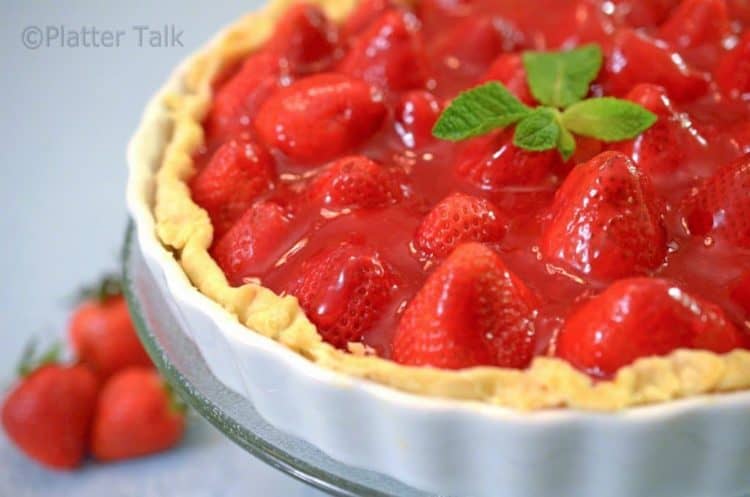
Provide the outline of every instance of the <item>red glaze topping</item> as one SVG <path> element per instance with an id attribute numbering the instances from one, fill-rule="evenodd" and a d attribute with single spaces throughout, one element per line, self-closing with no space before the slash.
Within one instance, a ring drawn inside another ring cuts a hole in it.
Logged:
<path id="1" fill-rule="evenodd" d="M 595 377 L 607 377 L 639 357 L 666 354 L 680 347 L 725 352 L 748 343 L 750 331 L 750 113 L 750 7 L 746 2 L 717 0 L 423 0 L 410 11 L 387 0 L 366 0 L 339 29 L 315 7 L 303 6 L 289 10 L 266 45 L 218 84 L 206 120 L 207 146 L 195 156 L 198 170 L 191 182 L 192 198 L 210 214 L 216 231 L 211 253 L 234 286 L 256 278 L 276 292 L 295 295 L 326 341 L 344 350 L 349 342 L 362 342 L 379 355 L 405 364 L 457 368 L 485 365 L 525 368 L 535 355 L 558 355 Z M 457 144 L 434 139 L 430 131 L 448 101 L 463 90 L 486 81 L 501 81 L 526 104 L 535 105 L 521 57 L 522 51 L 567 48 L 596 41 L 605 53 L 604 67 L 589 94 L 625 97 L 658 115 L 657 124 L 633 140 L 609 144 L 580 136 L 574 157 L 565 164 L 557 152 L 531 152 L 515 147 L 510 132 L 502 131 Z"/>

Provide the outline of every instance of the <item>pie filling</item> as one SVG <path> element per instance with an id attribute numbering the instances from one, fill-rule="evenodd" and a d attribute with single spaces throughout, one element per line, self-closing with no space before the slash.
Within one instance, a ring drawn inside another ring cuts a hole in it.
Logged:
<path id="1" fill-rule="evenodd" d="M 407 365 L 459 369 L 482 365 L 524 369 L 536 356 L 557 356 L 595 378 L 608 378 L 640 357 L 665 355 L 682 347 L 724 353 L 750 346 L 750 31 L 750 6 L 741 1 L 425 0 L 409 7 L 382 0 L 364 0 L 342 25 L 333 23 L 314 5 L 298 5 L 285 12 L 268 42 L 217 81 L 204 125 L 207 144 L 195 154 L 196 172 L 190 182 L 191 198 L 210 215 L 215 234 L 210 252 L 233 287 L 256 281 L 279 294 L 294 295 L 325 341 L 342 350 L 357 342 L 369 353 Z M 501 130 L 460 142 L 439 141 L 431 132 L 442 111 L 460 92 L 488 81 L 499 81 L 527 105 L 538 105 L 527 82 L 522 53 L 529 50 L 562 51 L 592 42 L 604 52 L 604 65 L 588 94 L 633 100 L 658 116 L 656 124 L 632 140 L 609 143 L 579 136 L 576 153 L 566 162 L 556 150 L 530 151 L 514 146 L 512 132 Z"/>

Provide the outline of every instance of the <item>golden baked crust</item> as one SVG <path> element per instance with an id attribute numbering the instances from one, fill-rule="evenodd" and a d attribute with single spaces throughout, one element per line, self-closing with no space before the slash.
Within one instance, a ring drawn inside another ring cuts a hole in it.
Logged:
<path id="1" fill-rule="evenodd" d="M 667 357 L 643 359 L 619 372 L 613 381 L 595 382 L 562 360 L 540 357 L 525 371 L 486 367 L 457 371 L 408 367 L 365 354 L 363 347 L 353 347 L 351 354 L 340 351 L 323 342 L 315 327 L 307 318 L 293 296 L 279 296 L 256 283 L 234 288 L 229 285 L 223 273 L 208 253 L 213 230 L 207 213 L 192 202 L 187 182 L 193 173 L 192 153 L 201 146 L 204 138 L 201 123 L 211 101 L 211 83 L 218 74 L 254 50 L 269 37 L 278 18 L 295 0 L 273 0 L 264 10 L 241 19 L 208 48 L 191 59 L 181 77 L 181 91 L 168 94 L 163 103 L 172 122 L 173 131 L 165 150 L 162 166 L 156 174 L 155 214 L 158 236 L 163 244 L 172 250 L 189 278 L 198 290 L 221 305 L 247 327 L 277 341 L 323 367 L 420 395 L 477 401 L 526 410 L 565 407 L 593 410 L 616 410 L 636 405 L 657 403 L 700 394 L 750 389 L 750 352 L 741 350 L 723 356 L 701 351 L 678 351 Z M 321 6 L 333 20 L 340 21 L 352 11 L 358 0 L 306 0 Z"/>

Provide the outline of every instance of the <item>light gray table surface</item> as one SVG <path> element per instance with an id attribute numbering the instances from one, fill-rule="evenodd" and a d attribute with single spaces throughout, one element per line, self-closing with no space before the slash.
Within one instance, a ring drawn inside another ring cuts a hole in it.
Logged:
<path id="1" fill-rule="evenodd" d="M 125 147 L 148 99 L 167 77 L 172 67 L 239 14 L 256 8 L 263 0 L 160 1 L 4 0 L 0 2 L 0 133 L 0 278 L 0 339 L 0 387 L 7 388 L 22 347 L 31 335 L 55 336 L 63 333 L 68 312 L 66 300 L 82 282 L 90 281 L 104 271 L 115 269 L 127 219 L 124 201 L 124 187 L 126 178 Z M 0 496 L 27 497 L 62 495 L 75 496 L 141 497 L 314 496 L 322 495 L 254 460 L 202 420 L 194 418 L 181 448 L 163 455 L 117 465 L 89 465 L 82 471 L 65 475 L 37 468 L 13 449 L 4 434 L 0 434 Z M 60 25 L 69 32 L 78 30 L 122 32 L 119 47 L 87 47 L 59 46 Z M 183 46 L 151 48 L 145 35 L 141 47 L 137 25 L 155 28 L 173 24 Z M 53 39 L 36 49 L 24 47 L 38 42 L 36 27 Z"/>

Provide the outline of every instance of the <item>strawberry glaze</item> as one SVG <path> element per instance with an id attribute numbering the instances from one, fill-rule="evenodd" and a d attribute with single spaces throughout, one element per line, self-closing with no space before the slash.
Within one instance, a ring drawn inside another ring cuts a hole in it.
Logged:
<path id="1" fill-rule="evenodd" d="M 403 125 L 397 121 L 399 102 L 408 91 L 383 91 L 389 114 L 375 135 L 349 153 L 364 155 L 399 173 L 403 198 L 384 207 L 330 209 L 308 199 L 307 188 L 318 171 L 327 164 L 296 163 L 274 149 L 278 179 L 276 187 L 260 197 L 287 207 L 291 229 L 275 242 L 279 248 L 263 261 L 257 276 L 263 284 L 280 293 L 296 277 L 304 261 L 344 240 L 363 243 L 375 249 L 398 275 L 399 283 L 379 321 L 362 338 L 383 357 L 390 357 L 393 334 L 404 308 L 421 287 L 436 264 L 419 257 L 413 243 L 415 232 L 431 208 L 454 191 L 489 199 L 508 220 L 507 233 L 501 242 L 493 245 L 509 268 L 539 296 L 541 303 L 537 324 L 537 354 L 547 353 L 554 336 L 576 304 L 602 291 L 610 282 L 597 281 L 582 274 L 574 274 L 541 258 L 539 245 L 554 193 L 576 161 L 585 161 L 606 146 L 579 139 L 579 151 L 570 163 L 563 165 L 557 158 L 535 182 L 514 181 L 499 187 L 480 186 L 455 171 L 471 143 L 454 144 L 432 140 L 404 140 Z M 419 34 L 423 39 L 430 78 L 425 86 L 441 103 L 481 81 L 496 57 L 525 49 L 570 48 L 584 42 L 598 42 L 609 56 L 617 39 L 621 30 L 638 29 L 645 36 L 659 37 L 659 26 L 638 19 L 660 19 L 661 13 L 642 14 L 650 7 L 648 1 L 499 0 L 424 0 L 416 10 Z M 719 57 L 735 44 L 749 15 L 740 4 L 732 14 L 729 37 L 672 51 L 708 82 L 708 91 L 699 97 L 673 102 L 682 127 L 689 136 L 678 170 L 650 173 L 653 186 L 666 205 L 668 255 L 663 265 L 649 275 L 672 279 L 697 296 L 720 305 L 738 327 L 750 333 L 750 311 L 731 297 L 733 287 L 750 269 L 750 249 L 738 247 L 716 236 L 695 237 L 688 233 L 682 211 L 683 200 L 719 168 L 747 153 L 746 121 L 750 118 L 750 101 L 726 97 L 717 90 L 710 77 Z M 195 156 L 199 172 L 226 137 L 209 136 L 207 147 Z M 328 308 L 341 307 L 347 294 L 330 291 Z M 609 86 L 602 76 L 592 87 L 592 95 L 601 95 Z M 614 66 L 638 66 L 641 60 L 614 60 Z M 484 30 L 470 37 L 461 34 L 475 25 Z M 463 42 L 482 45 L 475 50 L 455 46 Z M 496 40 L 486 31 L 487 22 L 496 27 Z M 252 129 L 244 129 L 244 137 L 257 138 Z M 481 54 L 464 63 L 460 58 L 475 53 Z M 286 74 L 282 84 L 288 85 L 295 78 Z M 345 52 L 355 41 L 342 42 Z M 340 283 L 345 286 L 346 272 L 342 270 Z M 642 80 L 649 83 L 649 74 L 642 74 Z M 488 149 L 488 159 L 498 150 Z"/>

